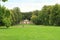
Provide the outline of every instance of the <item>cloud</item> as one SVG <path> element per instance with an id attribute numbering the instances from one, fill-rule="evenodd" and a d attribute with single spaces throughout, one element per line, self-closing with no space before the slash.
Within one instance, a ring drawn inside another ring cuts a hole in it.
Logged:
<path id="1" fill-rule="evenodd" d="M 58 0 L 58 4 L 60 4 L 60 0 Z"/>
<path id="2" fill-rule="evenodd" d="M 10 0 L 9 1 L 4 3 L 2 2 L 1 4 L 5 6 L 10 9 L 11 9 L 15 7 L 19 7 L 20 8 L 22 12 L 27 12 L 35 10 L 41 10 L 44 5 L 53 5 L 57 3 L 60 3 L 60 0 L 14 0 L 16 1 L 12 0 L 14 1 Z"/>

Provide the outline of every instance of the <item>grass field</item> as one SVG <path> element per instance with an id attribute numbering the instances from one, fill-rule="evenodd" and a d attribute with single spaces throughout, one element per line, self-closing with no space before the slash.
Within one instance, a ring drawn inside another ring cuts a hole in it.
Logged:
<path id="1" fill-rule="evenodd" d="M 17 26 L 13 26 L 7 29 L 5 28 L 0 28 L 0 40 L 60 40 L 60 27 L 56 26 L 58 27 L 52 26 L 48 26 L 36 25 L 24 25 L 24 29 L 22 26 L 23 25 L 15 25 Z"/>

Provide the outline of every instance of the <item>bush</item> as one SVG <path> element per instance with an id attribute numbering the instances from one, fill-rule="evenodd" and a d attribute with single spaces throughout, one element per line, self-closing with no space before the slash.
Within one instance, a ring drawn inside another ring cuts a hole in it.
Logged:
<path id="1" fill-rule="evenodd" d="M 3 21 L 4 25 L 8 28 L 10 25 L 11 27 L 11 22 L 10 18 L 4 18 Z"/>
<path id="2" fill-rule="evenodd" d="M 39 18 L 37 17 L 39 16 L 34 15 L 31 17 L 31 21 L 35 24 L 37 25 L 41 24 L 41 22 Z"/>

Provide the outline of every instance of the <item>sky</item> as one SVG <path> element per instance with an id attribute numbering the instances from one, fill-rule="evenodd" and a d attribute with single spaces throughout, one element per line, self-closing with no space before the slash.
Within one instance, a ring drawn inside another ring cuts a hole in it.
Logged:
<path id="1" fill-rule="evenodd" d="M 8 1 L 3 3 L 3 2 L 0 1 L 0 4 L 3 5 L 8 8 L 11 9 L 15 7 L 19 7 L 22 13 L 23 12 L 27 12 L 37 10 L 41 10 L 44 5 L 51 5 L 60 4 L 60 0 L 8 0 Z"/>

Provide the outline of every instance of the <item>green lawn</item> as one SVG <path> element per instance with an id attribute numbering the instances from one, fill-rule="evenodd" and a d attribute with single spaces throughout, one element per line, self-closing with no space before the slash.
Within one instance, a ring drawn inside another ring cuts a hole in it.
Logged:
<path id="1" fill-rule="evenodd" d="M 13 26 L 7 29 L 5 28 L 0 28 L 0 40 L 60 40 L 60 27 L 56 26 L 58 27 L 52 26 L 44 26 L 40 25 L 42 26 L 38 25 L 24 25 L 24 29 L 22 26 L 23 25 L 15 25 L 17 26 Z"/>

